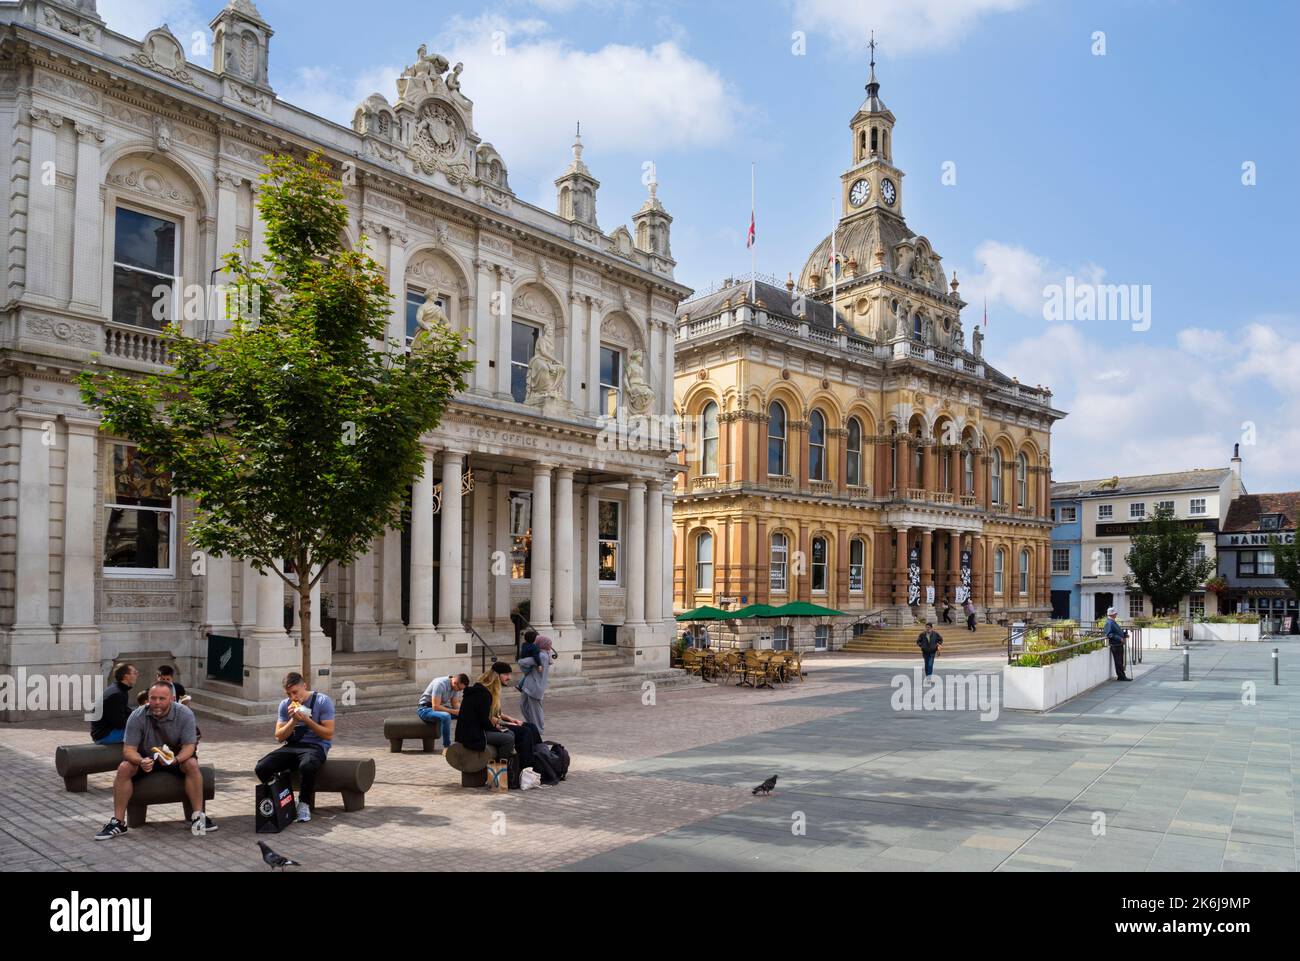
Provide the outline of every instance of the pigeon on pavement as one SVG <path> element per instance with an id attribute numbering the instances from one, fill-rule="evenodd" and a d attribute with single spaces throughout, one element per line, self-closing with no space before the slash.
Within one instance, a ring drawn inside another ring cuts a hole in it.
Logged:
<path id="1" fill-rule="evenodd" d="M 774 775 L 752 790 L 752 794 L 757 795 L 761 793 L 765 795 L 769 794 L 774 788 L 778 777 Z"/>
<path id="2" fill-rule="evenodd" d="M 301 866 L 300 862 L 281 856 L 272 850 L 265 842 L 259 841 L 258 845 L 262 852 L 263 861 L 274 869 L 290 866 Z"/>

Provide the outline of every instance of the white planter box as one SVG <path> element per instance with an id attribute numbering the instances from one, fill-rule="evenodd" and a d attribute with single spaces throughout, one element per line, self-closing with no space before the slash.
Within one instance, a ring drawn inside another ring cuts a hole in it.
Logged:
<path id="1" fill-rule="evenodd" d="M 1235 642 L 1259 642 L 1261 624 L 1203 623 L 1195 623 L 1192 628 L 1193 632 L 1192 636 L 1194 640 L 1226 641 Z"/>
<path id="2" fill-rule="evenodd" d="M 1041 711 L 1049 709 L 1104 683 L 1110 678 L 1112 659 L 1108 648 L 1096 651 L 1045 667 L 1028 667 L 1006 666 L 1003 670 L 1003 706 L 1008 709 Z"/>
<path id="3" fill-rule="evenodd" d="M 1148 627 L 1141 628 L 1143 648 L 1152 649 L 1170 650 L 1174 645 L 1181 645 L 1183 641 L 1181 628 L 1163 628 Z"/>

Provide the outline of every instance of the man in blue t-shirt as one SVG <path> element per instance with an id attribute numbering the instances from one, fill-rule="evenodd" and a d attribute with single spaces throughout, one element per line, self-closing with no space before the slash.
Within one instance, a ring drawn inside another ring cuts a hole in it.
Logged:
<path id="1" fill-rule="evenodd" d="M 275 731 L 275 738 L 286 745 L 262 758 L 256 765 L 256 776 L 262 783 L 269 783 L 279 772 L 298 770 L 301 780 L 297 813 L 297 821 L 309 822 L 314 799 L 315 777 L 324 763 L 335 732 L 335 709 L 332 700 L 325 694 L 309 691 L 302 675 L 291 671 L 283 682 L 287 697 L 280 703 Z"/>

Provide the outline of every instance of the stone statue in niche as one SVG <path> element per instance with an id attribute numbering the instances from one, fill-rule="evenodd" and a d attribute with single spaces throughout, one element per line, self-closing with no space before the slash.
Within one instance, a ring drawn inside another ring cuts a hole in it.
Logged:
<path id="1" fill-rule="evenodd" d="M 972 337 L 972 353 L 977 358 L 982 357 L 982 347 L 984 336 L 979 326 L 975 326 Z"/>
<path id="2" fill-rule="evenodd" d="M 924 322 L 923 333 L 923 342 L 928 346 L 933 347 L 938 345 L 935 325 L 933 317 L 927 315 Z"/>
<path id="3" fill-rule="evenodd" d="M 644 353 L 639 349 L 635 349 L 630 352 L 625 375 L 625 395 L 630 413 L 637 416 L 643 416 L 651 412 L 654 402 L 654 392 L 646 373 Z"/>
<path id="4" fill-rule="evenodd" d="M 419 309 L 416 316 L 416 321 L 418 329 L 412 343 L 412 352 L 417 351 L 425 347 L 433 334 L 437 331 L 451 330 L 451 322 L 442 306 L 435 300 L 429 299 Z"/>
<path id="5" fill-rule="evenodd" d="M 552 325 L 544 327 L 537 343 L 533 358 L 530 362 L 527 379 L 527 403 L 533 403 L 562 399 L 565 372 L 563 363 L 557 354 Z"/>
<path id="6" fill-rule="evenodd" d="M 894 335 L 895 339 L 904 340 L 908 338 L 909 334 L 906 306 L 901 302 L 899 302 L 896 309 L 896 321 L 894 331 Z"/>

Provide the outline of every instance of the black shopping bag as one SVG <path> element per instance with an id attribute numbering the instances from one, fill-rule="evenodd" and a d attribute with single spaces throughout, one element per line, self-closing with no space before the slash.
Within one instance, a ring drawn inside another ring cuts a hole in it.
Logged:
<path id="1" fill-rule="evenodd" d="M 296 818 L 296 807 L 293 793 L 290 772 L 283 771 L 278 773 L 270 783 L 258 784 L 256 791 L 255 833 L 279 833 Z"/>

